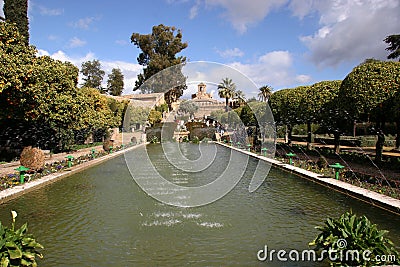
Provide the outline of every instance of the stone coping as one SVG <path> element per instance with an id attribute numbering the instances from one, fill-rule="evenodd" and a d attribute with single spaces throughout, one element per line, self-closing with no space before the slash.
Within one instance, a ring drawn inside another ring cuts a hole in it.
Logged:
<path id="1" fill-rule="evenodd" d="M 345 194 L 373 205 L 394 213 L 400 215 L 400 200 L 362 188 L 331 178 L 324 177 L 319 174 L 296 167 L 271 158 L 266 157 L 219 142 L 215 142 L 215 143 L 248 155 L 254 158 L 265 161 L 276 167 L 307 179 Z M 131 147 L 79 164 L 61 172 L 50 174 L 32 181 L 0 191 L 0 204 L 4 203 L 10 200 L 18 197 L 30 191 L 35 190 L 55 181 L 99 164 L 105 161 L 121 155 L 128 151 L 132 150 L 147 144 L 145 143 Z"/>
<path id="2" fill-rule="evenodd" d="M 333 178 L 326 178 L 321 175 L 292 165 L 286 164 L 280 161 L 270 158 L 266 157 L 241 149 L 223 143 L 215 142 L 218 144 L 232 149 L 248 155 L 254 158 L 265 161 L 270 163 L 274 166 L 281 169 L 286 171 L 297 175 L 319 184 L 330 188 L 340 192 L 357 199 L 361 200 L 370 204 L 399 215 L 400 215 L 400 200 L 381 194 L 362 188 L 361 188 Z"/>
<path id="3" fill-rule="evenodd" d="M 50 174 L 34 180 L 0 191 L 0 204 L 7 202 L 12 199 L 16 198 L 26 193 L 40 188 L 46 185 L 54 182 L 66 177 L 99 164 L 108 160 L 124 154 L 124 153 L 142 146 L 146 145 L 146 143 L 142 143 L 119 151 L 114 152 L 110 154 L 96 158 L 92 160 L 84 162 L 78 165 L 73 166 L 63 171 Z"/>

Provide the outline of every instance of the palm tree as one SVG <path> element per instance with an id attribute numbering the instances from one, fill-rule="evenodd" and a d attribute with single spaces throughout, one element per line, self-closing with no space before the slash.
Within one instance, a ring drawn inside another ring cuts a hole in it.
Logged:
<path id="1" fill-rule="evenodd" d="M 259 87 L 260 93 L 259 92 L 258 96 L 260 100 L 261 101 L 268 102 L 268 100 L 272 94 L 273 87 L 272 89 L 272 87 L 268 85 L 265 85 L 260 88 Z"/>
<path id="2" fill-rule="evenodd" d="M 226 111 L 228 111 L 229 101 L 229 99 L 233 98 L 235 95 L 236 87 L 235 83 L 232 82 L 232 79 L 228 78 L 226 78 L 222 80 L 222 81 L 218 86 L 218 93 L 219 97 L 224 98 L 225 98 L 226 102 L 225 101 L 226 107 Z"/>

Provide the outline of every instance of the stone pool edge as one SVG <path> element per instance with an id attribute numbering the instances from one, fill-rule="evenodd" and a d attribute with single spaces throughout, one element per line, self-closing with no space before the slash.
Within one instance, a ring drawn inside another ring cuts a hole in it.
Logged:
<path id="1" fill-rule="evenodd" d="M 31 191 L 36 190 L 56 181 L 97 165 L 111 159 L 121 155 L 128 151 L 133 150 L 142 146 L 146 145 L 146 142 L 141 144 L 137 145 L 100 157 L 97 158 L 90 161 L 84 162 L 76 166 L 72 166 L 69 170 L 65 170 L 59 173 L 53 173 L 34 180 L 28 182 L 21 185 L 19 185 L 0 191 L 0 205 L 18 197 Z"/>
<path id="2" fill-rule="evenodd" d="M 322 175 L 293 166 L 274 159 L 269 158 L 244 150 L 219 142 L 214 142 L 220 145 L 237 151 L 248 155 L 254 158 L 265 161 L 272 164 L 273 166 L 296 175 L 314 182 L 357 199 L 363 201 L 380 208 L 389 211 L 398 215 L 400 215 L 400 200 L 381 194 L 359 187 L 346 183 L 342 181 L 331 178 L 322 177 Z"/>

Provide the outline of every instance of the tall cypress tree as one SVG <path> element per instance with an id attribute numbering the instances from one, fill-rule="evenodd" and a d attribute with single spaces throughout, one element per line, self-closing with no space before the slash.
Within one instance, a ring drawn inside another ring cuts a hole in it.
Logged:
<path id="1" fill-rule="evenodd" d="M 25 38 L 25 42 L 28 46 L 29 42 L 29 28 L 28 24 L 29 24 L 27 12 L 28 12 L 28 0 L 4 0 L 4 4 L 3 9 L 6 21 L 11 23 L 15 23 L 19 31 L 26 39 Z"/>

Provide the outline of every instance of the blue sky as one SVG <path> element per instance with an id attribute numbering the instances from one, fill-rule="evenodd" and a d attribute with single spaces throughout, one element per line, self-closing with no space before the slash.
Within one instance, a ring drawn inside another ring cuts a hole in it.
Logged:
<path id="1" fill-rule="evenodd" d="M 137 75 L 143 68 L 137 64 L 136 58 L 140 52 L 130 41 L 130 37 L 133 32 L 149 34 L 153 25 L 163 24 L 176 27 L 182 30 L 184 41 L 188 42 L 188 47 L 181 54 L 187 57 L 190 62 L 201 61 L 217 62 L 234 68 L 248 77 L 259 87 L 266 84 L 271 86 L 276 90 L 314 83 L 319 81 L 342 79 L 357 65 L 367 58 L 385 59 L 388 53 L 385 49 L 387 45 L 382 41 L 387 35 L 400 33 L 400 0 L 218 0 L 151 0 L 145 1 L 51 0 L 29 0 L 30 43 L 37 47 L 40 55 L 49 55 L 57 59 L 70 61 L 79 67 L 83 61 L 98 59 L 107 74 L 115 67 L 120 67 L 125 77 L 125 94 L 131 93 Z M 247 88 L 237 88 L 243 90 L 248 98 L 256 95 L 256 90 Z M 1 16 L 4 1 L 0 0 Z"/>

